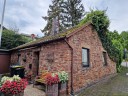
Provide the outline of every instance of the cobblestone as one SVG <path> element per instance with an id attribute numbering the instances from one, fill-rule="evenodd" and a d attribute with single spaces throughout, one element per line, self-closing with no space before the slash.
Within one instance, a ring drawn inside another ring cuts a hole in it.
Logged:
<path id="1" fill-rule="evenodd" d="M 113 78 L 105 82 L 101 83 L 98 84 L 92 87 L 88 88 L 85 89 L 84 92 L 83 92 L 78 96 L 128 96 L 128 76 L 125 74 L 128 73 L 128 68 L 123 68 L 123 71 Z"/>

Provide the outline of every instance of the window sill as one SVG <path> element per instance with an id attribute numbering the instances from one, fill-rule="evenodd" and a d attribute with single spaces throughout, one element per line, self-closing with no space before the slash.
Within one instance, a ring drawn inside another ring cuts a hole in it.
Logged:
<path id="1" fill-rule="evenodd" d="M 90 70 L 92 68 L 90 66 L 86 67 L 82 66 L 82 71 Z"/>

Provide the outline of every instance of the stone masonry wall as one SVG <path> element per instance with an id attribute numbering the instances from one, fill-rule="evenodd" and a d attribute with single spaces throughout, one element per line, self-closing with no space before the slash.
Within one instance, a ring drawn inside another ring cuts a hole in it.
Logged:
<path id="1" fill-rule="evenodd" d="M 21 63 L 19 64 L 25 67 L 25 70 L 26 72 L 30 70 L 29 68 L 29 64 L 32 64 L 32 67 L 33 75 L 35 75 L 37 74 L 33 72 L 35 72 L 35 67 L 36 69 L 35 64 L 36 66 L 35 61 L 36 57 L 35 52 L 41 51 L 40 50 L 40 48 L 29 48 L 31 49 L 20 50 L 19 54 L 20 52 L 19 62 Z M 17 64 L 18 60 L 18 54 L 17 56 L 18 52 L 17 50 L 15 51 L 13 51 L 11 55 L 11 63 L 12 65 Z M 26 58 L 26 61 L 22 60 Z"/>
<path id="2" fill-rule="evenodd" d="M 102 52 L 105 51 L 97 34 L 98 33 L 94 31 L 96 30 L 93 30 L 91 25 L 90 25 L 83 28 L 78 32 L 74 33 L 71 37 L 68 38 L 69 43 L 72 45 L 73 49 L 73 87 L 75 92 L 80 90 L 82 88 L 94 82 L 98 81 L 105 76 L 115 73 L 116 73 L 116 64 L 112 61 L 110 59 L 108 55 L 107 56 L 107 66 L 103 66 L 102 56 Z M 32 64 L 33 68 L 33 72 L 37 72 L 34 70 L 36 69 L 35 64 L 35 58 L 37 58 L 37 55 L 36 57 L 35 52 L 39 51 L 39 74 L 41 74 L 42 70 L 49 70 L 52 72 L 65 71 L 69 73 L 69 81 L 68 86 L 70 89 L 70 83 L 71 61 L 71 51 L 69 47 L 64 40 L 60 40 L 60 41 L 53 42 L 45 44 L 44 44 L 39 48 L 32 48 L 24 50 L 21 50 L 20 63 L 25 66 L 26 70 L 28 70 L 29 63 L 30 64 Z M 88 67 L 82 67 L 82 47 L 87 48 L 89 49 L 90 55 L 90 66 Z M 11 57 L 11 62 L 14 63 L 12 64 L 17 63 L 17 51 L 13 51 Z M 25 55 L 26 53 L 26 61 L 25 63 L 22 59 Z"/>
<path id="3" fill-rule="evenodd" d="M 102 46 L 102 44 L 97 34 L 93 29 L 91 25 L 89 25 L 80 30 L 74 34 L 72 35 L 74 36 L 69 37 L 69 41 L 73 48 L 73 76 L 74 80 L 73 82 L 74 90 L 75 92 L 80 90 L 82 88 L 89 85 L 90 84 L 99 80 L 105 76 L 115 73 L 116 73 L 116 64 L 112 61 L 110 59 L 108 55 L 107 56 L 107 66 L 103 66 L 103 64 L 102 55 L 104 50 L 106 52 Z M 88 48 L 89 50 L 90 66 L 88 67 L 83 67 L 82 64 L 82 48 Z"/>
<path id="4" fill-rule="evenodd" d="M 69 78 L 70 76 L 71 69 L 70 71 L 71 65 L 71 52 L 69 46 L 64 42 L 66 41 L 59 41 L 57 42 L 49 43 L 41 46 L 40 50 L 39 51 L 39 73 L 40 75 L 43 70 L 48 70 L 52 72 L 54 72 L 65 71 L 69 73 Z M 21 53 L 20 60 L 20 64 L 24 66 L 25 66 L 26 71 L 27 70 L 29 70 L 29 64 L 32 64 L 33 73 L 35 74 L 35 68 L 36 68 L 35 64 L 35 60 L 36 56 L 34 52 L 40 48 L 34 48 L 36 49 L 32 49 L 20 50 L 20 55 Z M 11 59 L 11 63 L 13 64 L 17 63 L 18 60 L 17 51 L 13 51 L 15 52 L 12 52 Z M 25 63 L 22 59 L 26 54 L 26 61 Z M 70 86 L 70 77 L 69 80 L 68 86 Z"/>
<path id="5" fill-rule="evenodd" d="M 41 47 L 40 62 L 39 60 L 40 64 L 40 69 L 39 69 L 41 73 L 41 70 L 50 70 L 52 72 L 61 71 L 65 71 L 70 72 L 71 56 L 70 48 L 68 46 L 64 41 L 59 41 L 61 42 L 54 42 L 49 44 L 45 44 L 45 45 Z"/>

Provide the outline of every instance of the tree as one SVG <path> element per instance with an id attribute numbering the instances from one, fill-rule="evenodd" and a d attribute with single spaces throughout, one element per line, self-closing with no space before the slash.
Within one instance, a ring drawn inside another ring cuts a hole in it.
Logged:
<path id="1" fill-rule="evenodd" d="M 16 32 L 15 32 L 11 30 L 5 29 L 7 30 L 3 30 L 2 39 L 2 44 L 1 48 L 4 49 L 10 49 L 18 46 L 26 43 L 29 42 L 29 39 L 25 38 L 21 35 Z"/>
<path id="2" fill-rule="evenodd" d="M 57 18 L 56 17 L 58 18 L 58 22 L 59 30 L 60 32 L 62 30 L 62 26 L 60 22 L 61 22 L 61 18 L 60 18 L 62 14 L 61 15 L 62 9 L 61 10 L 62 6 L 61 6 L 63 2 L 63 0 L 53 0 L 52 3 L 52 5 L 49 5 L 48 13 L 47 14 L 49 15 L 42 18 L 47 21 L 47 23 L 43 30 L 41 31 L 44 32 L 45 35 L 50 35 L 50 34 L 52 30 L 52 26 L 53 18 Z"/>
<path id="3" fill-rule="evenodd" d="M 47 23 L 43 30 L 41 31 L 45 33 L 45 35 L 50 35 L 50 34 L 52 30 L 52 25 L 53 19 L 57 17 L 58 20 L 59 32 L 63 32 L 61 31 L 64 30 L 70 27 L 77 25 L 85 14 L 83 5 L 81 4 L 81 0 L 53 0 L 52 3 L 52 5 L 49 5 L 48 14 L 49 15 L 42 18 L 47 21 Z"/>
<path id="4" fill-rule="evenodd" d="M 128 31 L 122 31 L 120 35 L 121 39 L 122 40 L 120 40 L 123 45 L 123 47 L 127 49 L 128 51 Z"/>
<path id="5" fill-rule="evenodd" d="M 78 24 L 79 24 L 79 23 L 83 18 L 83 17 L 85 14 L 85 12 L 83 4 L 81 4 L 81 0 L 66 0 L 64 3 L 63 8 L 64 6 L 63 10 L 63 14 L 64 13 L 62 17 L 63 22 L 62 20 L 62 22 L 63 26 L 67 28 L 72 27 Z"/>
<path id="6" fill-rule="evenodd" d="M 119 32 L 115 30 L 112 32 L 113 31 L 108 31 L 108 33 L 107 33 L 109 36 L 111 40 L 120 40 L 121 38 L 119 33 L 117 33 Z"/>

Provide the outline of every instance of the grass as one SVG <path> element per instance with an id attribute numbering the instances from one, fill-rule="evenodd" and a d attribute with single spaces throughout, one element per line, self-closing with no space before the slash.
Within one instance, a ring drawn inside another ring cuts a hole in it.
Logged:
<path id="1" fill-rule="evenodd" d="M 128 76 L 126 76 L 126 73 L 128 73 L 128 68 L 123 67 L 123 71 L 116 76 L 110 79 L 110 80 L 103 83 L 98 84 L 92 87 L 85 89 L 84 92 L 83 92 L 78 96 L 128 96 Z"/>

